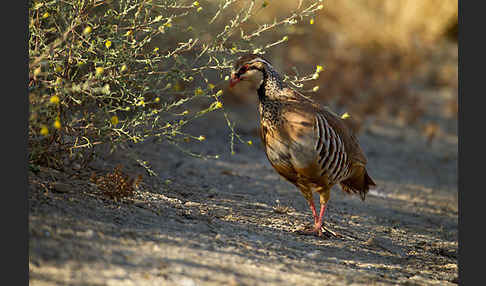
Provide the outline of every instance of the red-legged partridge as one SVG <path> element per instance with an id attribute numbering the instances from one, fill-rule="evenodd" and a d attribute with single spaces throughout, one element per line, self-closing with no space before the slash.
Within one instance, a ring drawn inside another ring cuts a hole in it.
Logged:
<path id="1" fill-rule="evenodd" d="M 256 88 L 259 100 L 260 132 L 267 157 L 271 164 L 278 173 L 299 188 L 307 201 L 314 217 L 314 227 L 308 232 L 321 236 L 322 230 L 323 217 L 330 197 L 330 190 L 335 184 L 339 184 L 344 192 L 360 195 L 363 201 L 370 187 L 376 185 L 368 174 L 366 168 L 367 160 L 359 144 L 357 137 L 347 125 L 346 119 L 342 119 L 328 108 L 320 105 L 287 86 L 283 81 L 281 76 L 268 61 L 258 55 L 251 54 L 242 57 L 235 63 L 230 82 L 231 87 L 246 80 Z M 320 211 L 318 215 L 313 200 L 313 192 L 317 192 L 320 197 Z"/>

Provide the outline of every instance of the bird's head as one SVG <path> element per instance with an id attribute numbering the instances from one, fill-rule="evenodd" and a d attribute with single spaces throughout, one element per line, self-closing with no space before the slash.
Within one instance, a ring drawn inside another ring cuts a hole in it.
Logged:
<path id="1" fill-rule="evenodd" d="M 260 56 L 254 54 L 250 54 L 242 57 L 235 62 L 230 81 L 229 85 L 232 87 L 241 82 L 246 82 L 251 85 L 252 88 L 257 89 L 261 86 L 268 68 L 272 65 L 266 60 Z"/>

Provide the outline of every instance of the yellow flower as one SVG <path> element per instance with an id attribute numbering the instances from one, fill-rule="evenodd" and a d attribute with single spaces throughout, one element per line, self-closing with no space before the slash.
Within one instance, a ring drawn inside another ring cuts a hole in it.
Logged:
<path id="1" fill-rule="evenodd" d="M 157 103 L 161 100 L 160 99 L 159 97 L 156 97 L 154 101 Z"/>
<path id="2" fill-rule="evenodd" d="M 109 40 L 108 39 L 105 43 L 105 47 L 108 48 L 110 48 L 112 44 L 113 43 Z"/>
<path id="3" fill-rule="evenodd" d="M 103 74 L 104 70 L 104 68 L 102 67 L 96 67 L 95 71 L 95 75 L 98 76 L 102 74 Z"/>
<path id="4" fill-rule="evenodd" d="M 109 84 L 105 84 L 101 90 L 101 92 L 107 95 L 111 94 L 110 93 L 110 86 Z"/>
<path id="5" fill-rule="evenodd" d="M 153 50 L 154 53 L 158 52 L 159 48 L 160 47 L 155 47 Z"/>
<path id="6" fill-rule="evenodd" d="M 216 97 L 218 97 L 222 95 L 223 93 L 223 91 L 222 90 L 218 90 L 216 94 Z"/>
<path id="7" fill-rule="evenodd" d="M 202 7 L 198 7 L 196 11 L 198 12 L 202 11 L 203 8 Z"/>
<path id="8" fill-rule="evenodd" d="M 199 2 L 198 1 L 194 1 L 193 3 L 193 7 L 194 5 L 195 7 L 199 6 Z"/>
<path id="9" fill-rule="evenodd" d="M 40 134 L 44 136 L 47 136 L 49 134 L 49 130 L 48 129 L 45 125 L 41 125 L 41 127 Z"/>
<path id="10" fill-rule="evenodd" d="M 195 95 L 203 95 L 204 93 L 204 92 L 199 86 L 195 91 Z"/>
<path id="11" fill-rule="evenodd" d="M 132 30 L 128 30 L 125 34 L 125 36 L 129 36 L 132 35 L 133 31 Z"/>
<path id="12" fill-rule="evenodd" d="M 54 128 L 59 129 L 61 128 L 61 124 L 59 120 L 55 120 L 54 125 L 53 123 Z"/>
<path id="13" fill-rule="evenodd" d="M 92 28 L 91 26 L 87 26 L 83 31 L 83 34 L 86 35 L 90 34 L 92 32 Z"/>
<path id="14" fill-rule="evenodd" d="M 319 73 L 323 70 L 323 67 L 321 65 L 317 65 L 316 68 L 316 72 Z"/>
<path id="15" fill-rule="evenodd" d="M 252 145 L 253 144 L 251 140 L 248 140 L 247 143 L 248 145 Z"/>
<path id="16" fill-rule="evenodd" d="M 42 16 L 43 19 L 45 19 L 49 17 L 51 15 L 47 12 L 45 12 Z"/>
<path id="17" fill-rule="evenodd" d="M 187 110 L 184 111 L 184 113 L 183 111 L 181 115 L 186 115 L 190 112 Z"/>
<path id="18" fill-rule="evenodd" d="M 208 88 L 212 90 L 213 89 L 215 88 L 215 85 L 211 83 L 209 83 L 208 86 Z"/>
<path id="19" fill-rule="evenodd" d="M 52 96 L 51 95 L 49 102 L 50 100 L 50 103 L 54 104 L 58 104 L 59 102 L 60 101 L 58 96 L 56 95 Z"/>
<path id="20" fill-rule="evenodd" d="M 142 100 L 138 102 L 137 105 L 138 106 L 143 106 L 144 108 L 145 104 L 144 100 Z"/>
<path id="21" fill-rule="evenodd" d="M 125 64 L 123 64 L 120 71 L 123 72 L 127 70 L 127 65 Z"/>
<path id="22" fill-rule="evenodd" d="M 113 116 L 112 116 L 110 120 L 112 125 L 117 125 L 119 122 L 119 120 L 117 116 L 115 115 Z"/>
<path id="23" fill-rule="evenodd" d="M 319 90 L 319 86 L 315 86 L 312 90 L 313 92 L 317 92 Z"/>
<path id="24" fill-rule="evenodd" d="M 206 137 L 202 135 L 200 135 L 197 139 L 200 141 L 202 141 L 206 139 Z"/>
<path id="25" fill-rule="evenodd" d="M 312 77 L 312 79 L 314 79 L 315 80 L 319 78 L 319 74 L 318 73 L 314 73 Z"/>
<path id="26" fill-rule="evenodd" d="M 350 115 L 346 112 L 340 116 L 342 117 L 340 118 L 345 119 L 350 117 Z"/>
<path id="27" fill-rule="evenodd" d="M 314 23 L 314 18 L 311 18 L 310 21 L 310 25 L 313 25 Z"/>
<path id="28" fill-rule="evenodd" d="M 288 40 L 288 36 L 284 36 L 282 39 L 283 41 L 287 41 Z"/>
<path id="29" fill-rule="evenodd" d="M 39 67 L 35 69 L 34 72 L 34 76 L 36 76 L 40 74 L 41 72 L 41 67 Z"/>
<path id="30" fill-rule="evenodd" d="M 219 101 L 218 100 L 215 104 L 215 109 L 218 109 L 223 107 L 223 104 Z"/>
<path id="31" fill-rule="evenodd" d="M 323 6 L 322 4 L 318 6 L 317 9 L 320 10 L 324 7 Z"/>

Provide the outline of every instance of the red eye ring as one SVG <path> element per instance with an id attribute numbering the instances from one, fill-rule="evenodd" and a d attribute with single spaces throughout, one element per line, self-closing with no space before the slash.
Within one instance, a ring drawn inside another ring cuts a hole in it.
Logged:
<path id="1" fill-rule="evenodd" d="M 248 72 L 249 66 L 247 65 L 245 65 L 241 67 L 238 73 L 240 75 L 246 72 L 247 70 Z"/>

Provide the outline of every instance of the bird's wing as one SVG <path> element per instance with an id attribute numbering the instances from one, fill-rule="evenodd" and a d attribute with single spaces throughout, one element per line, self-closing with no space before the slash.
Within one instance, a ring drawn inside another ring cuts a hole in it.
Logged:
<path id="1" fill-rule="evenodd" d="M 314 104 L 293 104 L 288 107 L 283 109 L 281 116 L 284 123 L 281 128 L 283 135 L 288 137 L 289 152 L 291 155 L 291 162 L 298 173 L 310 178 L 321 178 L 324 173 L 328 171 L 331 166 L 342 164 L 345 155 L 348 161 L 362 165 L 365 165 L 367 160 L 360 146 L 357 138 L 345 124 L 340 117 L 327 108 Z M 334 166 L 332 169 L 337 170 Z"/>

